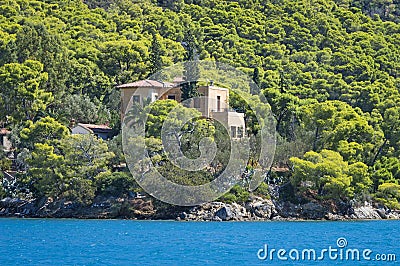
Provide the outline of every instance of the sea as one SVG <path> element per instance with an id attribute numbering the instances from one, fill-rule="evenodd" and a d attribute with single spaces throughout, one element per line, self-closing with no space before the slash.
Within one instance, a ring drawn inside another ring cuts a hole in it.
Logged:
<path id="1" fill-rule="evenodd" d="M 346 221 L 342 222 L 322 221 L 296 221 L 292 222 L 282 221 L 252 222 L 189 222 L 167 221 L 109 220 L 41 219 L 40 219 L 1 218 L 0 223 L 0 265 L 399 265 L 400 257 L 400 221 Z"/>

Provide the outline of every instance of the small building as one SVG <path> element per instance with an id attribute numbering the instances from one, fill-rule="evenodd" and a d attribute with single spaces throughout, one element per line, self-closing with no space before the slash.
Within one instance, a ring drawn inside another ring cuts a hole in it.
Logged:
<path id="1" fill-rule="evenodd" d="M 229 91 L 228 89 L 216 86 L 211 82 L 210 84 L 201 86 L 198 87 L 198 91 L 201 96 L 192 101 L 191 106 L 201 112 L 204 117 L 214 118 L 215 119 L 222 122 L 229 130 L 232 138 L 241 138 L 245 136 L 245 126 L 244 115 L 243 113 L 239 113 L 229 108 Z M 121 122 L 122 122 L 126 111 L 130 106 L 131 101 L 143 105 L 147 102 L 153 102 L 157 100 L 175 100 L 178 102 L 182 102 L 180 85 L 183 81 L 183 79 L 175 78 L 173 83 L 156 81 L 154 80 L 142 80 L 117 86 L 117 88 L 121 90 L 121 100 L 122 104 L 121 113 Z"/>
<path id="2" fill-rule="evenodd" d="M 99 138 L 106 140 L 111 138 L 114 136 L 113 133 L 112 128 L 106 125 L 100 125 L 90 124 L 78 123 L 76 126 L 72 127 L 71 132 L 73 134 L 93 134 Z"/>
<path id="3" fill-rule="evenodd" d="M 0 131 L 0 144 L 5 152 L 8 152 L 12 150 L 12 144 L 9 138 L 9 136 L 11 132 L 8 130 L 4 128 L 1 128 Z"/>
<path id="4" fill-rule="evenodd" d="M 132 101 L 142 105 L 144 105 L 144 102 L 148 99 L 152 102 L 156 101 L 160 96 L 164 94 L 168 91 L 169 92 L 168 99 L 172 99 L 176 100 L 180 103 L 180 91 L 179 87 L 171 90 L 175 85 L 172 83 L 165 83 L 153 80 L 142 80 L 131 83 L 129 83 L 117 86 L 117 87 L 121 92 L 121 104 L 122 102 L 121 111 L 121 121 L 123 120 L 125 112 L 128 108 L 131 99 L 132 97 Z"/>

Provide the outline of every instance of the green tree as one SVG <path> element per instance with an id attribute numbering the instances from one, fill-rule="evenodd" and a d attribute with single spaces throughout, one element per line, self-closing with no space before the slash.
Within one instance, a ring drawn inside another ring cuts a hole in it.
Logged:
<path id="1" fill-rule="evenodd" d="M 387 147 L 388 145 L 394 148 L 397 153 L 400 142 L 400 107 L 392 107 L 385 110 L 383 117 L 383 121 L 381 127 L 384 134 L 384 140 L 381 146 L 378 148 L 371 165 L 375 164 L 376 160 L 380 157 Z"/>
<path id="2" fill-rule="evenodd" d="M 76 135 L 71 135 L 61 141 L 59 148 L 63 153 L 68 166 L 71 168 L 83 178 L 93 181 L 98 174 L 107 170 L 109 160 L 113 158 L 114 154 L 108 151 L 108 147 L 106 142 L 92 135 L 82 135 L 78 134 Z"/>
<path id="3" fill-rule="evenodd" d="M 186 53 L 184 65 L 184 81 L 181 85 L 182 96 L 182 101 L 190 99 L 199 95 L 197 88 L 197 83 L 200 76 L 199 75 L 200 73 L 198 65 L 198 44 L 192 31 L 190 29 L 184 33 L 186 34 L 182 43 L 186 50 Z"/>
<path id="4" fill-rule="evenodd" d="M 291 180 L 292 184 L 301 191 L 313 190 L 317 192 L 317 195 L 334 199 L 337 198 L 348 199 L 353 197 L 354 192 L 359 193 L 367 191 L 371 183 L 366 165 L 360 162 L 350 165 L 344 161 L 342 156 L 338 152 L 327 150 L 323 150 L 319 153 L 311 151 L 304 154 L 304 159 L 296 158 L 290 158 L 294 168 Z"/>
<path id="5" fill-rule="evenodd" d="M 97 192 L 98 194 L 107 196 L 126 197 L 128 196 L 130 192 L 134 192 L 140 189 L 132 175 L 130 173 L 122 172 L 116 172 L 112 173 L 108 171 L 107 172 L 103 172 L 96 176 L 96 180 Z"/>
<path id="6" fill-rule="evenodd" d="M 76 94 L 65 96 L 64 101 L 60 102 L 57 106 L 57 114 L 58 120 L 63 121 L 66 125 L 73 120 L 80 123 L 97 123 L 101 124 L 109 122 L 111 118 L 110 112 L 106 106 L 96 99 L 92 100 L 86 95 L 81 95 Z"/>
<path id="7" fill-rule="evenodd" d="M 36 143 L 41 143 L 52 144 L 63 138 L 69 134 L 67 127 L 66 127 L 54 119 L 50 117 L 45 117 L 40 119 L 33 123 L 32 121 L 27 121 L 25 128 L 22 129 L 20 133 L 20 139 L 21 143 L 20 147 L 24 147 L 26 148 L 33 149 Z"/>
<path id="8" fill-rule="evenodd" d="M 36 60 L 42 63 L 44 72 L 48 73 L 48 81 L 44 84 L 46 91 L 51 92 L 54 96 L 57 95 L 61 96 L 66 88 L 65 82 L 68 78 L 68 70 L 69 62 L 67 56 L 67 50 L 65 46 L 63 46 L 60 35 L 49 31 L 44 23 L 28 19 L 23 24 L 16 34 L 15 44 L 13 44 L 15 48 L 14 52 L 18 63 L 23 63 L 27 60 Z"/>
<path id="9" fill-rule="evenodd" d="M 276 125 L 276 129 L 281 135 L 289 138 L 293 137 L 293 128 L 291 129 L 289 125 L 293 123 L 294 118 L 298 115 L 296 115 L 297 108 L 300 104 L 300 99 L 292 94 L 286 93 L 282 93 L 277 89 L 267 89 L 263 91 L 264 95 L 271 107 L 271 109 L 277 122 Z"/>
<path id="10" fill-rule="evenodd" d="M 154 32 L 152 35 L 152 41 L 150 49 L 150 73 L 151 75 L 156 73 L 162 69 L 162 55 L 163 55 L 160 43 L 157 38 L 157 36 Z"/>
<path id="11" fill-rule="evenodd" d="M 384 204 L 390 208 L 395 209 L 400 209 L 400 202 L 399 204 L 400 196 L 400 185 L 399 185 L 395 183 L 384 183 L 379 186 L 378 191 L 376 194 L 376 199 Z"/>
<path id="12" fill-rule="evenodd" d="M 386 183 L 390 183 L 390 182 L 394 183 L 398 182 L 399 179 L 400 181 L 400 161 L 398 158 L 392 157 L 381 157 L 373 166 L 371 170 L 372 170 L 372 178 L 374 186 L 373 187 L 374 191 L 376 191 L 381 184 Z"/>
<path id="13" fill-rule="evenodd" d="M 65 97 L 67 97 L 71 94 L 75 94 L 84 95 L 88 97 L 92 100 L 97 99 L 101 101 L 106 96 L 112 93 L 113 87 L 112 82 L 112 78 L 108 77 L 100 68 L 96 63 L 87 58 L 79 58 L 75 60 L 71 60 L 71 64 L 68 73 L 69 78 L 65 83 L 67 88 Z M 63 100 L 59 99 L 61 103 L 65 103 L 63 96 Z M 97 50 L 95 50 L 94 54 L 101 53 Z M 55 107 L 55 108 L 57 112 L 57 107 Z"/>
<path id="14" fill-rule="evenodd" d="M 57 199 L 62 196 L 62 194 L 67 188 L 68 184 L 65 180 L 65 169 L 63 164 L 64 160 L 63 156 L 56 154 L 53 146 L 46 144 L 36 143 L 32 156 L 28 163 L 30 166 L 28 173 L 29 181 L 29 185 L 34 189 L 34 193 L 38 196 L 44 196 L 53 197 Z"/>
<path id="15" fill-rule="evenodd" d="M 0 85 L 1 89 L 0 94 L 0 111 L 1 121 L 17 122 L 35 119 L 38 112 L 45 109 L 52 99 L 52 94 L 45 91 L 43 87 L 47 79 L 47 73 L 43 72 L 43 65 L 39 62 L 31 60 L 27 60 L 23 64 L 15 63 L 6 64 L 0 68 Z"/>
<path id="16" fill-rule="evenodd" d="M 260 72 L 258 67 L 255 67 L 253 70 L 253 74 L 252 79 L 254 82 L 254 84 L 252 84 L 251 93 L 254 94 L 258 94 L 260 91 L 261 80 L 260 79 Z"/>
<path id="17" fill-rule="evenodd" d="M 314 133 L 313 144 L 313 150 L 317 151 L 324 148 L 338 150 L 339 144 L 344 140 L 350 143 L 353 142 L 363 145 L 364 152 L 363 159 L 365 162 L 369 163 L 372 155 L 371 153 L 375 145 L 381 141 L 382 136 L 382 132 L 373 128 L 368 122 L 366 118 L 362 116 L 348 104 L 338 101 L 326 101 L 326 102 L 304 105 L 301 110 L 301 117 L 303 128 Z"/>
<path id="18" fill-rule="evenodd" d="M 7 156 L 7 154 L 1 147 L 0 149 L 0 172 L 3 171 L 11 170 L 12 162 Z M 0 182 L 1 184 L 1 179 Z"/>
<path id="19" fill-rule="evenodd" d="M 145 64 L 146 60 L 148 57 L 148 50 L 144 42 L 140 41 L 124 40 L 119 40 L 117 41 L 110 41 L 103 43 L 100 49 L 101 53 L 100 60 L 100 66 L 105 73 L 111 77 L 114 77 L 117 83 L 121 83 L 128 82 L 134 79 L 144 78 L 147 71 Z"/>
<path id="20" fill-rule="evenodd" d="M 108 171 L 108 162 L 114 155 L 109 151 L 105 142 L 91 135 L 69 135 L 53 146 L 45 143 L 36 143 L 31 157 L 28 161 L 29 165 L 29 169 L 27 173 L 29 183 L 34 189 L 36 196 L 43 196 L 52 197 L 56 199 L 64 198 L 87 204 L 94 198 L 96 189 L 95 181 L 98 174 Z"/>

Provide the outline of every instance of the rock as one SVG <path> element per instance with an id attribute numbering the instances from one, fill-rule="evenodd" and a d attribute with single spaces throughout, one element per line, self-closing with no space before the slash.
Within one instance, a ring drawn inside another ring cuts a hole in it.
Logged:
<path id="1" fill-rule="evenodd" d="M 335 214 L 333 214 L 329 212 L 329 213 L 326 214 L 325 217 L 326 220 L 335 221 L 340 221 L 346 219 L 343 216 Z"/>
<path id="2" fill-rule="evenodd" d="M 179 219 L 185 220 L 187 216 L 187 213 L 186 212 L 182 212 L 179 216 L 178 218 L 181 218 Z"/>
<path id="3" fill-rule="evenodd" d="M 3 207 L 9 207 L 9 203 L 10 203 L 12 199 L 9 197 L 7 197 L 5 198 L 0 201 L 0 206 Z"/>
<path id="4" fill-rule="evenodd" d="M 310 202 L 303 205 L 301 205 L 301 211 L 300 211 L 302 219 L 303 218 L 315 220 L 318 220 L 324 218 L 328 211 L 327 208 L 326 208 L 319 204 L 314 202 Z"/>
<path id="5" fill-rule="evenodd" d="M 219 221 L 219 222 L 223 220 L 219 217 L 218 216 L 214 216 L 212 219 L 212 221 Z"/>
<path id="6" fill-rule="evenodd" d="M 232 219 L 236 221 L 242 221 L 248 218 L 249 216 L 249 215 L 245 207 L 237 203 L 233 203 L 227 206 L 232 210 Z"/>
<path id="7" fill-rule="evenodd" d="M 387 219 L 387 217 L 386 213 L 384 209 L 376 209 L 376 211 L 381 218 L 383 219 Z"/>
<path id="8" fill-rule="evenodd" d="M 232 219 L 233 215 L 231 210 L 228 206 L 224 206 L 215 213 L 215 216 L 220 218 L 223 221 L 227 221 L 231 219 Z"/>
<path id="9" fill-rule="evenodd" d="M 400 213 L 398 212 L 397 212 L 392 211 L 387 214 L 387 219 L 396 219 L 396 220 L 400 219 Z"/>
<path id="10" fill-rule="evenodd" d="M 297 218 L 301 215 L 299 215 L 299 210 L 300 210 L 299 206 L 289 202 L 282 202 L 284 203 L 278 204 L 276 205 L 279 216 L 286 218 L 292 217 L 293 218 Z"/>
<path id="11" fill-rule="evenodd" d="M 362 220 L 369 219 L 382 219 L 380 215 L 377 212 L 370 204 L 366 203 L 365 204 L 365 205 L 354 209 L 354 214 L 353 216 L 352 214 L 352 219 L 354 215 L 354 220 L 355 219 L 364 219 Z"/>
<path id="12" fill-rule="evenodd" d="M 275 216 L 271 219 L 274 221 L 280 221 L 284 220 L 284 218 L 278 215 L 276 216 Z"/>
<path id="13" fill-rule="evenodd" d="M 16 208 L 27 203 L 27 201 L 23 200 L 22 200 L 19 198 L 14 198 L 6 197 L 0 201 L 0 207 Z"/>
<path id="14" fill-rule="evenodd" d="M 249 216 L 253 217 L 253 219 L 258 220 L 262 220 L 271 219 L 272 217 L 277 215 L 277 211 L 276 211 L 274 203 L 270 200 L 268 199 L 264 199 L 260 197 L 252 197 L 250 202 L 246 203 L 245 208 L 250 214 Z"/>

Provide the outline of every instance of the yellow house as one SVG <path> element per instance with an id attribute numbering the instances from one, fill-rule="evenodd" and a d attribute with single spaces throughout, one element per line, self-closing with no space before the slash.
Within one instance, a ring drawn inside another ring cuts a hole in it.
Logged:
<path id="1" fill-rule="evenodd" d="M 199 86 L 198 90 L 201 96 L 194 99 L 191 104 L 191 107 L 200 111 L 203 116 L 215 119 L 222 122 L 229 130 L 232 138 L 241 138 L 245 136 L 245 127 L 244 114 L 229 109 L 229 89 L 218 87 L 211 83 L 206 86 Z M 182 80 L 176 79 L 173 83 L 156 81 L 157 80 L 142 80 L 131 83 L 120 85 L 116 87 L 121 90 L 121 99 L 122 103 L 121 116 L 121 121 L 123 121 L 125 111 L 129 108 L 129 104 L 131 100 L 140 104 L 143 105 L 144 102 L 153 102 L 157 100 L 162 100 L 171 99 L 181 103 L 181 89 L 179 84 Z"/>

